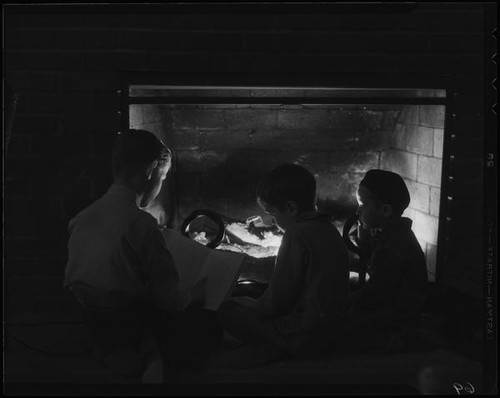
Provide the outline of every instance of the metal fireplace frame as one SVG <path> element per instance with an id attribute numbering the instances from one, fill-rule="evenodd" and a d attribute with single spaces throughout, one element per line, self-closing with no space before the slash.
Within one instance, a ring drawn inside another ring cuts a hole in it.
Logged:
<path id="1" fill-rule="evenodd" d="M 454 93 L 450 82 L 426 80 L 417 80 L 397 82 L 378 77 L 368 81 L 366 77 L 362 79 L 347 79 L 342 82 L 328 78 L 305 82 L 301 79 L 291 80 L 283 77 L 267 78 L 265 82 L 260 78 L 251 79 L 222 76 L 213 76 L 206 78 L 191 76 L 165 76 L 164 74 L 124 73 L 121 79 L 121 88 L 117 93 L 120 100 L 120 129 L 129 129 L 129 106 L 136 104 L 173 104 L 177 105 L 188 104 L 252 104 L 305 105 L 309 104 L 336 105 L 445 105 L 445 113 L 440 202 L 436 262 L 435 284 L 440 285 L 448 261 L 450 234 L 450 203 L 453 199 L 450 195 L 450 185 L 453 181 L 450 165 L 455 157 L 451 150 L 451 142 L 455 137 L 453 127 L 456 116 L 454 109 L 454 100 L 458 96 Z M 130 97 L 129 92 L 131 86 L 162 86 L 171 88 L 226 89 L 230 88 L 255 89 L 332 89 L 343 90 L 444 90 L 444 97 L 382 97 L 378 96 L 368 97 L 242 97 Z M 373 81 L 379 82 L 374 86 Z"/>

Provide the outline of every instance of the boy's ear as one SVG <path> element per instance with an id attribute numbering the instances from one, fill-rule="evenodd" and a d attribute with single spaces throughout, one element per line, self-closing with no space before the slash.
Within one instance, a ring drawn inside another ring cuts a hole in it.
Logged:
<path id="1" fill-rule="evenodd" d="M 298 214 L 299 210 L 297 203 L 294 201 L 287 201 L 285 204 L 285 208 L 289 215 L 295 216 Z"/>
<path id="2" fill-rule="evenodd" d="M 154 170 L 157 166 L 158 165 L 158 161 L 154 160 L 156 161 L 149 162 L 147 163 L 146 172 L 146 179 L 149 180 L 151 179 L 152 174 Z"/>

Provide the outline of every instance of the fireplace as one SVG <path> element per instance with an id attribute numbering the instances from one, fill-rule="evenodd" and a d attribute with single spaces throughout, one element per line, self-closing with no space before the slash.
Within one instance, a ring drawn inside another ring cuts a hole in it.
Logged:
<path id="1" fill-rule="evenodd" d="M 317 177 L 317 209 L 331 214 L 338 229 L 342 229 L 345 220 L 355 212 L 357 204 L 355 194 L 357 185 L 368 169 L 377 168 L 391 170 L 403 176 L 411 195 L 411 204 L 404 214 L 413 220 L 413 229 L 426 255 L 429 279 L 434 280 L 436 272 L 441 191 L 445 105 L 446 91 L 438 89 L 381 89 L 297 87 L 244 87 L 129 85 L 123 110 L 128 127 L 145 129 L 153 132 L 171 148 L 174 154 L 173 168 L 156 203 L 149 211 L 163 224 L 177 229 L 192 210 L 208 209 L 219 213 L 239 227 L 248 225 L 247 220 L 260 215 L 264 226 L 270 222 L 256 204 L 254 192 L 256 184 L 265 172 L 282 163 L 295 162 L 307 168 Z"/>

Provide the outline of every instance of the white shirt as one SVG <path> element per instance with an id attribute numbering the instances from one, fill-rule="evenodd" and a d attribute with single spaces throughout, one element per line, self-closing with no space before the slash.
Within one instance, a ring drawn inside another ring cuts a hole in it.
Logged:
<path id="1" fill-rule="evenodd" d="M 277 327 L 285 335 L 300 331 L 304 331 L 323 324 L 330 324 L 337 326 L 340 318 L 347 308 L 349 275 L 348 264 L 348 253 L 344 243 L 338 231 L 331 222 L 329 215 L 313 212 L 302 214 L 295 223 L 288 227 L 283 237 L 277 258 L 273 275 L 268 288 L 254 305 L 259 312 L 278 318 Z"/>
<path id="2" fill-rule="evenodd" d="M 154 217 L 137 207 L 135 192 L 123 185 L 113 184 L 105 195 L 78 214 L 69 224 L 68 261 L 65 272 L 65 286 L 70 288 L 77 298 L 87 306 L 97 308 L 116 308 L 127 304 L 134 299 L 151 299 L 158 307 L 171 311 L 179 311 L 186 307 L 189 301 L 189 295 L 179 289 L 179 277 L 173 258 L 168 250 L 163 236 Z"/>

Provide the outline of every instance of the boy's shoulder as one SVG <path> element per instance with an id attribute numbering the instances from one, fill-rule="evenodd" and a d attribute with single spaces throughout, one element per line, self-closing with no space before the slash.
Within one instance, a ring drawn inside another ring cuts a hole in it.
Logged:
<path id="1" fill-rule="evenodd" d="M 292 225 L 298 228 L 314 226 L 319 226 L 321 225 L 326 227 L 331 225 L 333 227 L 332 217 L 330 214 L 318 212 L 311 212 L 313 213 L 308 213 L 300 217 L 299 218 L 296 223 Z"/>
<path id="2" fill-rule="evenodd" d="M 339 234 L 338 230 L 333 223 L 330 215 L 325 213 L 314 213 L 306 216 L 300 219 L 295 223 L 290 226 L 286 231 L 288 235 L 314 234 L 320 236 L 328 236 L 332 234 Z"/>
<path id="3" fill-rule="evenodd" d="M 413 220 L 407 217 L 400 217 L 385 228 L 384 229 L 381 234 L 383 236 L 389 241 L 407 241 L 415 239 L 415 235 L 412 229 Z"/>
<path id="4" fill-rule="evenodd" d="M 80 211 L 71 221 L 74 222 L 96 219 L 120 219 L 123 221 L 127 220 L 132 223 L 147 227 L 153 227 L 157 226 L 156 220 L 152 215 L 141 209 L 134 203 L 129 201 L 118 200 L 105 194 Z"/>
<path id="5" fill-rule="evenodd" d="M 412 229 L 412 220 L 406 217 L 402 217 L 389 228 L 383 231 L 380 237 L 378 247 L 379 245 L 379 249 L 386 252 L 389 251 L 402 257 L 407 257 L 408 255 L 423 254 L 423 251 Z"/>
<path id="6" fill-rule="evenodd" d="M 153 229 L 158 229 L 158 222 L 156 218 L 152 215 L 146 211 L 139 208 L 137 208 L 138 212 L 136 220 L 136 222 L 142 225 L 146 228 Z"/>

